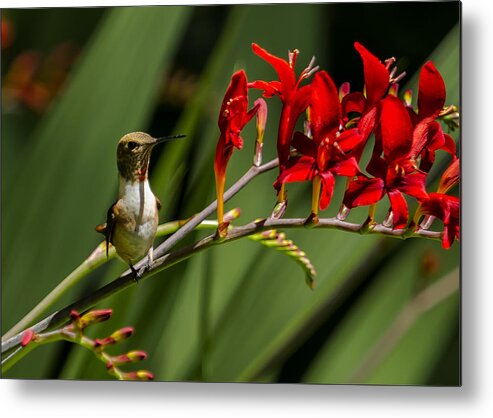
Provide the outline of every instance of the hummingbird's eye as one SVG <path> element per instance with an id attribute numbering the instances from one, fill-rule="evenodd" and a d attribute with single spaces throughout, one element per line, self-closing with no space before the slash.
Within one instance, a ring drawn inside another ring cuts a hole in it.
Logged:
<path id="1" fill-rule="evenodd" d="M 128 142 L 127 147 L 130 150 L 132 150 L 138 147 L 138 144 L 136 142 L 130 141 L 132 142 Z"/>

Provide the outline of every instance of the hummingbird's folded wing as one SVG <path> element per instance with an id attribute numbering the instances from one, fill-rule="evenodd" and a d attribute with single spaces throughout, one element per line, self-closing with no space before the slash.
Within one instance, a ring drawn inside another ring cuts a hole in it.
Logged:
<path id="1" fill-rule="evenodd" d="M 105 238 L 106 246 L 106 253 L 108 257 L 109 245 L 112 240 L 115 224 L 116 216 L 114 210 L 117 203 L 116 201 L 115 203 L 111 205 L 107 212 L 107 219 L 105 224 L 101 224 L 96 226 L 95 230 L 100 233 L 104 234 Z"/>

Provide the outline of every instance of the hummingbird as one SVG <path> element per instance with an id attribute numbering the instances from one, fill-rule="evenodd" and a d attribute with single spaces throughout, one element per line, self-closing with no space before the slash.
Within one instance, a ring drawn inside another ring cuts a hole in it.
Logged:
<path id="1" fill-rule="evenodd" d="M 125 135 L 119 140 L 117 148 L 117 163 L 119 182 L 119 190 L 118 199 L 107 211 L 106 223 L 96 226 L 96 231 L 104 234 L 105 238 L 107 256 L 110 242 L 114 247 L 118 256 L 129 265 L 133 273 L 137 276 L 139 275 L 133 265 L 148 254 L 147 268 L 153 263 L 153 242 L 156 234 L 158 223 L 158 212 L 161 207 L 161 203 L 151 190 L 148 179 L 148 171 L 151 153 L 155 145 L 171 140 L 185 137 L 185 135 L 178 135 L 155 138 L 143 132 L 134 132 Z"/>

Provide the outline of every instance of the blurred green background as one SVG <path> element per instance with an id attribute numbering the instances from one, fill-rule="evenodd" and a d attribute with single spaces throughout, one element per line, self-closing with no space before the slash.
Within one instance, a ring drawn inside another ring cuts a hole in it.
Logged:
<path id="1" fill-rule="evenodd" d="M 352 45 L 357 40 L 382 59 L 395 55 L 400 70 L 408 72 L 402 87 L 417 87 L 417 72 L 426 59 L 432 59 L 444 77 L 447 88 L 447 104 L 459 104 L 459 2 L 400 3 L 220 6 L 2 10 L 2 333 L 6 332 L 83 260 L 102 239 L 93 228 L 102 221 L 117 192 L 115 151 L 118 138 L 130 131 L 145 131 L 155 136 L 184 132 L 188 139 L 165 145 L 153 154 L 150 177 L 153 190 L 163 203 L 160 221 L 187 218 L 214 199 L 213 155 L 218 135 L 217 114 L 232 72 L 243 67 L 250 79 L 276 79 L 273 69 L 250 51 L 252 41 L 286 59 L 288 49 L 300 49 L 297 70 L 301 71 L 313 55 L 338 85 L 349 80 L 354 89 L 363 88 L 362 64 Z M 157 380 L 232 381 L 456 385 L 460 384 L 460 303 L 458 291 L 418 317 L 404 333 L 367 367 L 374 347 L 418 292 L 459 267 L 459 245 L 444 252 L 439 242 L 424 240 L 399 241 L 326 230 L 292 230 L 286 234 L 307 253 L 319 272 L 314 292 L 305 285 L 302 271 L 288 258 L 247 239 L 204 252 L 101 303 L 99 307 L 114 308 L 113 320 L 92 328 L 91 335 L 101 337 L 120 326 L 134 325 L 136 334 L 115 352 L 138 347 L 151 355 L 139 368 L 151 369 Z M 59 342 L 39 348 L 6 372 L 5 378 L 30 378 L 109 379 L 103 365 L 81 347 Z M 269 214 L 275 201 L 273 171 L 258 178 L 225 206 L 243 209 L 238 224 Z M 127 268 L 115 259 L 79 283 L 55 306 L 60 308 L 102 286 Z M 255 133 L 252 125 L 244 131 L 245 149 L 234 154 L 228 169 L 228 185 L 246 171 L 251 163 Z M 289 187 L 290 204 L 286 216 L 307 216 L 310 209 L 310 185 L 294 184 Z M 264 161 L 274 157 L 280 100 L 270 99 Z M 429 185 L 432 191 L 449 157 L 440 154 Z M 335 215 L 344 189 L 340 182 L 331 206 L 322 216 Z M 354 210 L 348 220 L 362 222 L 365 210 Z M 386 201 L 379 205 L 380 220 L 388 209 Z M 251 91 L 251 104 L 259 92 Z"/>

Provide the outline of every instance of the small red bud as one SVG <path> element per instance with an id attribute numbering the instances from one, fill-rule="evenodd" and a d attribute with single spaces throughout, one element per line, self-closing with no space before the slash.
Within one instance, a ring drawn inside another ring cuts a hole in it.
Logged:
<path id="1" fill-rule="evenodd" d="M 407 107 L 411 107 L 412 105 L 413 90 L 409 89 L 404 92 L 404 100 L 405 104 Z"/>
<path id="2" fill-rule="evenodd" d="M 111 317 L 112 313 L 112 309 L 103 309 L 99 310 L 94 310 L 89 312 L 85 314 L 80 318 L 80 322 L 79 324 L 80 328 L 84 328 L 89 325 L 98 323 L 103 322 L 107 320 Z"/>
<path id="3" fill-rule="evenodd" d="M 80 318 L 80 317 L 79 313 L 75 310 L 72 310 L 70 313 L 70 318 L 74 321 Z"/>
<path id="4" fill-rule="evenodd" d="M 21 346 L 24 347 L 26 346 L 34 339 L 35 335 L 34 331 L 30 330 L 32 329 L 28 329 L 24 331 L 22 335 Z"/>
<path id="5" fill-rule="evenodd" d="M 127 353 L 128 358 L 133 362 L 143 361 L 143 360 L 147 359 L 148 356 L 146 352 L 141 350 L 134 350 Z"/>
<path id="6" fill-rule="evenodd" d="M 119 365 L 131 362 L 131 360 L 127 354 L 123 354 L 121 355 L 120 355 L 112 357 L 112 360 L 113 364 Z"/>
<path id="7" fill-rule="evenodd" d="M 96 339 L 94 342 L 94 347 L 97 348 L 114 344 L 117 342 L 115 339 L 110 336 L 102 339 Z"/>
<path id="8" fill-rule="evenodd" d="M 119 365 L 127 363 L 134 363 L 145 360 L 147 357 L 147 353 L 143 351 L 139 350 L 134 350 L 124 354 L 112 357 L 112 361 L 115 365 Z"/>
<path id="9" fill-rule="evenodd" d="M 230 222 L 240 217 L 241 213 L 241 209 L 239 208 L 235 208 L 229 211 L 224 214 L 224 221 L 226 222 Z"/>
<path id="10" fill-rule="evenodd" d="M 128 338 L 133 334 L 134 330 L 132 327 L 124 327 L 114 332 L 108 337 L 104 340 L 112 340 L 111 344 L 121 341 Z"/>
<path id="11" fill-rule="evenodd" d="M 136 371 L 125 373 L 123 375 L 124 380 L 136 380 L 147 381 L 152 380 L 154 379 L 154 375 L 150 372 L 146 370 L 138 370 L 140 371 Z"/>
<path id="12" fill-rule="evenodd" d="M 154 374 L 146 370 L 140 370 L 136 372 L 137 375 L 140 380 L 153 380 L 154 378 Z"/>
<path id="13" fill-rule="evenodd" d="M 339 99 L 342 100 L 346 95 L 350 93 L 350 84 L 349 82 L 345 82 L 343 83 L 342 83 L 339 89 Z"/>
<path id="14" fill-rule="evenodd" d="M 98 348 L 103 346 L 104 344 L 103 345 L 103 340 L 99 339 L 95 339 L 93 344 L 94 348 Z"/>

